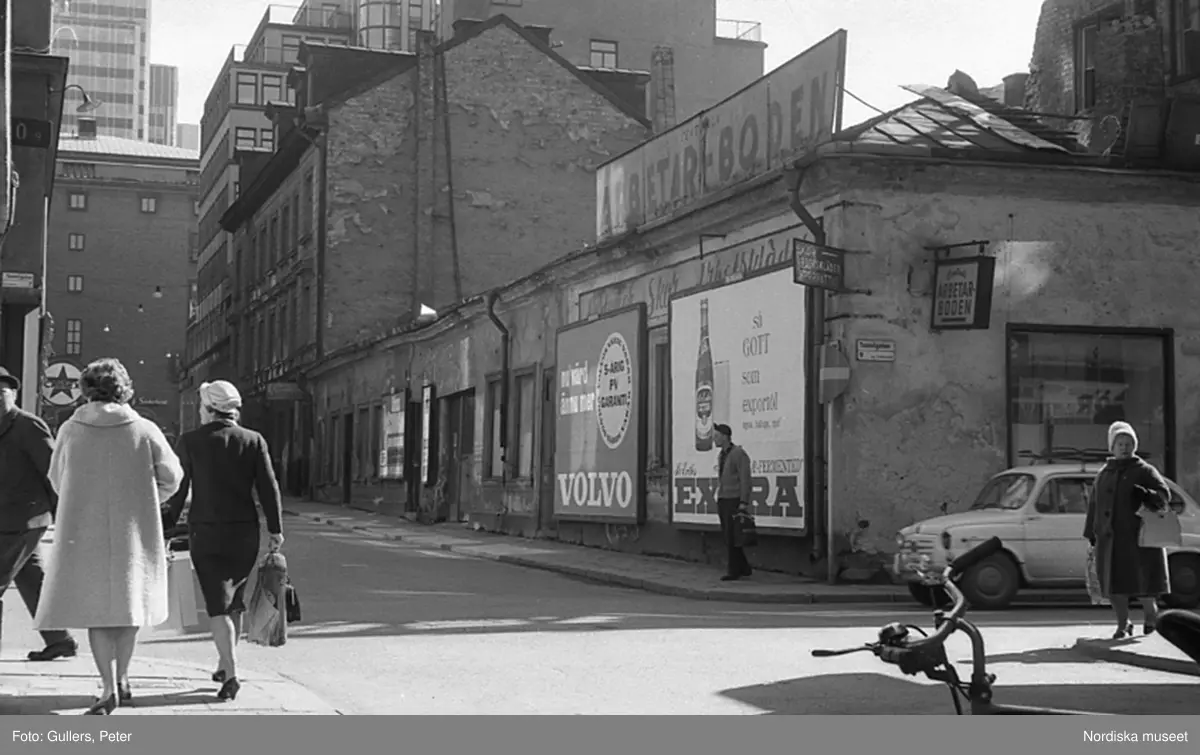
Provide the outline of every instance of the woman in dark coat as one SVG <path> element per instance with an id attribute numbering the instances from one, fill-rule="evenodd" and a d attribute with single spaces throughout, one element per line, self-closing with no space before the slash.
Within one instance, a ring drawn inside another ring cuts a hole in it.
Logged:
<path id="1" fill-rule="evenodd" d="M 1142 521 L 1137 512 L 1143 507 L 1161 512 L 1168 504 L 1171 495 L 1167 484 L 1157 469 L 1136 455 L 1138 440 L 1134 429 L 1126 422 L 1114 422 L 1107 431 L 1111 456 L 1096 478 L 1086 517 L 1084 536 L 1095 548 L 1097 573 L 1103 595 L 1109 599 L 1116 615 L 1118 627 L 1112 638 L 1119 639 L 1132 635 L 1133 626 L 1129 619 L 1131 598 L 1139 598 L 1143 607 L 1144 621 L 1143 632 L 1148 635 L 1154 631 L 1157 614 L 1157 598 L 1170 592 L 1167 556 L 1163 548 L 1144 548 L 1137 545 Z"/>
<path id="2" fill-rule="evenodd" d="M 218 696 L 220 700 L 234 700 L 240 688 L 236 668 L 235 648 L 242 631 L 242 619 L 245 611 L 244 594 L 250 575 L 257 563 L 260 543 L 259 514 L 253 495 L 256 491 L 269 534 L 269 550 L 278 551 L 284 541 L 281 528 L 282 502 L 267 443 L 259 433 L 239 426 L 241 398 L 235 387 L 225 380 L 202 384 L 199 391 L 202 426 L 181 436 L 177 449 L 184 474 L 183 483 L 168 504 L 166 517 L 171 523 L 178 520 L 190 491 L 191 501 L 188 516 L 190 555 L 203 595 L 220 662 L 212 680 L 222 683 Z"/>

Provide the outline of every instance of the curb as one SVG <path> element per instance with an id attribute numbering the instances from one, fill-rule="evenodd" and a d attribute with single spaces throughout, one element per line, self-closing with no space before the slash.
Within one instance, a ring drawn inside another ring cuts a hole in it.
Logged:
<path id="1" fill-rule="evenodd" d="M 429 547 L 465 556 L 561 574 L 599 584 L 621 586 L 653 593 L 696 600 L 783 605 L 840 604 L 916 604 L 905 590 L 891 593 L 845 591 L 824 593 L 748 593 L 717 588 L 709 589 L 686 587 L 609 572 L 515 555 L 497 555 L 461 550 L 465 546 L 446 544 Z M 379 531 L 368 525 L 351 523 L 317 514 L 307 514 L 288 509 L 285 504 L 284 514 L 332 526 L 347 531 L 366 533 L 388 540 L 403 541 L 405 536 Z M 1091 606 L 1086 594 L 1077 599 L 1067 597 L 1034 594 L 1022 596 L 1017 603 L 1061 604 L 1068 606 Z"/>
<path id="2" fill-rule="evenodd" d="M 1076 642 L 1074 649 L 1082 654 L 1093 659 L 1151 670 L 1189 676 L 1200 677 L 1200 666 L 1187 661 L 1140 654 L 1126 651 L 1118 648 L 1105 646 L 1102 641 L 1081 639 Z"/>

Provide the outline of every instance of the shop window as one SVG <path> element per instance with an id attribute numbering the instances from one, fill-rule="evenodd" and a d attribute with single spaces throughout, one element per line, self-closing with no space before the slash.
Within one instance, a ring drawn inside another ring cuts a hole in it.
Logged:
<path id="1" fill-rule="evenodd" d="M 513 465 L 517 479 L 531 479 L 533 470 L 533 453 L 535 408 L 535 375 L 532 371 L 515 376 L 515 399 L 512 415 L 515 419 L 515 456 Z"/>
<path id="2" fill-rule="evenodd" d="M 1095 86 L 1096 64 L 1096 50 L 1099 25 L 1093 23 L 1076 29 L 1075 46 L 1075 67 L 1076 79 L 1075 86 L 1077 111 L 1088 109 L 1096 106 L 1096 90 Z"/>
<path id="3" fill-rule="evenodd" d="M 487 383 L 486 414 L 485 425 L 488 439 L 488 443 L 485 449 L 485 461 L 486 477 L 492 479 L 501 479 L 504 475 L 504 450 L 501 445 L 501 426 L 502 382 L 500 377 L 489 378 Z"/>
<path id="4" fill-rule="evenodd" d="M 370 478 L 379 479 L 382 471 L 379 465 L 379 456 L 382 449 L 383 408 L 382 404 L 375 404 L 372 409 L 369 439 L 369 462 L 371 470 Z"/>
<path id="5" fill-rule="evenodd" d="M 1176 76 L 1189 78 L 1200 76 L 1200 0 L 1172 0 L 1172 18 L 1174 30 L 1172 45 L 1174 52 L 1174 68 Z"/>
<path id="6" fill-rule="evenodd" d="M 1138 453 L 1171 477 L 1174 463 L 1168 442 L 1174 409 L 1170 381 L 1171 338 L 1167 332 L 1139 330 L 1116 330 L 1108 331 L 1012 326 L 1009 333 L 1008 375 L 1009 411 L 1009 462 L 1016 467 L 1057 459 L 1077 460 L 1084 457 L 1100 461 L 1107 456 L 1107 427 L 1118 419 L 1132 424 L 1139 436 Z"/>

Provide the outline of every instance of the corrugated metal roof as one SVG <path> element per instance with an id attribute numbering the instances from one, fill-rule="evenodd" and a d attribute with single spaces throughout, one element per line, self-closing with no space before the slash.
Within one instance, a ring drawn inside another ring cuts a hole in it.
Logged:
<path id="1" fill-rule="evenodd" d="M 104 155 L 117 157 L 168 160 L 186 160 L 199 162 L 201 156 L 197 150 L 168 146 L 137 140 L 101 135 L 91 138 L 83 138 L 73 135 L 63 135 L 59 141 L 59 159 L 69 158 L 71 154 Z"/>

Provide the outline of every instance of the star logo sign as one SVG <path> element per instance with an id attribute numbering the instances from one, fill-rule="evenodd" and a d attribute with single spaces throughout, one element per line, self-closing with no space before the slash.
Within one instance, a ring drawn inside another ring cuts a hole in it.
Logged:
<path id="1" fill-rule="evenodd" d="M 56 375 L 48 372 L 45 379 L 45 385 L 47 390 L 46 397 L 48 401 L 56 404 L 69 403 L 75 399 L 75 391 L 77 387 L 77 379 L 69 374 L 65 365 L 60 365 Z M 66 396 L 66 401 L 55 399 L 60 395 Z"/>

